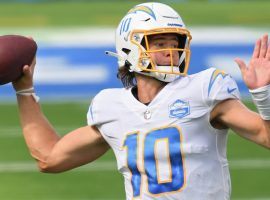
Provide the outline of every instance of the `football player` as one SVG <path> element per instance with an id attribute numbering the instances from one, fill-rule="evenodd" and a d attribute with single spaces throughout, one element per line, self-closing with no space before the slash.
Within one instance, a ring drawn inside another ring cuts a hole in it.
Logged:
<path id="1" fill-rule="evenodd" d="M 167 5 L 160 3 L 145 3 L 136 6 L 129 11 L 121 21 L 116 31 L 116 53 L 110 52 L 106 53 L 117 57 L 119 68 L 118 77 L 123 81 L 124 89 L 104 89 L 93 99 L 87 115 L 88 125 L 77 129 L 67 134 L 61 138 L 43 115 L 33 88 L 33 73 L 35 64 L 24 67 L 24 76 L 13 83 L 17 95 L 20 117 L 24 136 L 31 155 L 37 160 L 41 171 L 54 173 L 68 170 L 93 161 L 104 154 L 110 147 L 114 152 L 117 160 L 118 170 L 123 174 L 126 194 L 126 199 L 156 199 L 161 200 L 172 199 L 191 200 L 189 199 L 212 200 L 230 199 L 230 179 L 228 163 L 226 156 L 226 144 L 229 127 L 242 137 L 270 149 L 270 48 L 267 34 L 263 36 L 256 42 L 253 54 L 247 66 L 239 57 L 235 60 L 239 66 L 244 80 L 258 109 L 259 114 L 251 111 L 242 104 L 239 98 L 239 93 L 236 83 L 229 74 L 214 68 L 209 69 L 193 75 L 187 75 L 190 56 L 190 47 L 191 35 L 177 12 Z"/>

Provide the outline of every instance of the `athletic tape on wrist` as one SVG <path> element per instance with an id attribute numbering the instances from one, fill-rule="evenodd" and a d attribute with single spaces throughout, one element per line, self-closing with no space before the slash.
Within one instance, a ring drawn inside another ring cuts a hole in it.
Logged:
<path id="1" fill-rule="evenodd" d="M 16 92 L 17 95 L 28 96 L 32 96 L 36 102 L 39 102 L 40 98 L 35 94 L 34 89 L 33 87 L 30 88 L 17 91 Z"/>
<path id="2" fill-rule="evenodd" d="M 270 85 L 267 85 L 253 90 L 249 90 L 249 91 L 251 94 L 253 101 L 257 108 L 261 116 L 264 120 L 270 120 Z"/>

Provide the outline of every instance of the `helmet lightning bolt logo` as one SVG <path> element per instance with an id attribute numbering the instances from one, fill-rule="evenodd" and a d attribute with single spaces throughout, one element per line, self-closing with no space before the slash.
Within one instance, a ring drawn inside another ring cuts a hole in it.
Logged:
<path id="1" fill-rule="evenodd" d="M 211 90 L 214 83 L 219 76 L 223 76 L 221 77 L 224 78 L 229 74 L 226 74 L 224 71 L 220 70 L 215 70 L 212 74 L 209 84 L 208 91 L 208 97 L 209 95 Z"/>
<path id="2" fill-rule="evenodd" d="M 139 11 L 144 12 L 148 14 L 156 20 L 156 17 L 154 12 L 153 11 L 153 10 L 146 6 L 138 6 L 133 8 L 127 13 L 129 14 L 139 12 Z"/>

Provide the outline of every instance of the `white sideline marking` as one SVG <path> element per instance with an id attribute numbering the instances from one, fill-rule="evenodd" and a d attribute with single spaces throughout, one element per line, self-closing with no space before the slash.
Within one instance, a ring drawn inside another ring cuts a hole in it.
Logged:
<path id="1" fill-rule="evenodd" d="M 89 200 L 89 199 L 94 200 L 118 200 L 120 199 L 110 198 L 95 198 L 91 197 L 87 198 L 80 198 L 74 197 L 70 196 L 72 197 L 66 197 L 58 199 L 60 198 L 59 197 L 55 198 L 51 198 L 51 197 L 48 199 L 45 200 Z M 233 198 L 232 200 L 234 200 Z M 260 198 L 259 200 L 261 200 Z"/>
<path id="2" fill-rule="evenodd" d="M 229 163 L 230 169 L 263 169 L 269 169 L 270 167 L 270 159 L 266 159 L 260 158 L 262 159 L 236 159 L 238 160 L 233 159 L 229 160 Z"/>
<path id="3" fill-rule="evenodd" d="M 233 198 L 230 200 L 270 200 L 270 198 Z M 91 200 L 118 200 L 120 199 L 105 198 L 101 198 L 103 199 L 99 198 L 91 198 Z M 63 199 L 58 199 L 60 198 L 54 199 L 50 198 L 50 200 L 67 200 L 72 199 L 72 200 L 75 198 L 70 198 L 66 197 Z M 88 198 L 86 199 L 77 199 L 76 197 L 76 200 L 89 200 Z"/>
<path id="4" fill-rule="evenodd" d="M 263 169 L 270 169 L 270 160 L 264 159 L 243 159 L 239 160 L 232 160 L 228 163 L 230 163 L 230 170 L 250 169 L 254 169 L 258 170 Z M 24 162 L 0 162 L 0 173 L 7 172 L 33 172 L 38 171 L 38 169 L 35 162 L 26 161 Z M 91 171 L 95 172 L 102 171 L 117 171 L 117 166 L 115 161 L 100 161 L 92 163 L 74 169 L 74 171 Z"/>
<path id="5" fill-rule="evenodd" d="M 3 137 L 3 138 L 6 137 L 22 137 L 22 130 L 19 126 L 15 127 L 17 126 L 14 126 L 10 127 L 1 127 L 0 130 L 0 138 Z M 61 131 L 62 134 L 68 133 L 70 131 L 74 130 L 79 127 L 71 126 L 57 126 L 55 128 L 57 131 Z"/>
<path id="6" fill-rule="evenodd" d="M 270 200 L 270 198 L 238 198 L 236 199 L 231 199 L 234 200 Z"/>
<path id="7" fill-rule="evenodd" d="M 120 199 L 108 198 L 92 198 L 94 197 L 88 198 L 80 198 L 74 197 L 70 196 L 72 197 L 66 197 L 62 198 L 56 197 L 58 198 L 51 198 L 51 197 L 48 199 L 45 200 L 90 200 L 88 199 L 95 200 L 118 200 Z M 232 200 L 234 200 L 233 198 Z M 261 200 L 260 198 L 259 200 Z"/>
<path id="8" fill-rule="evenodd" d="M 38 172 L 38 168 L 35 162 L 26 161 L 24 162 L 4 162 L 6 163 L 1 162 L 0 165 L 0 173 L 9 172 Z M 102 171 L 116 171 L 117 169 L 117 167 L 116 162 L 110 161 L 101 161 L 94 163 L 79 167 L 80 168 L 73 169 L 73 171 L 95 171 L 93 172 Z"/>

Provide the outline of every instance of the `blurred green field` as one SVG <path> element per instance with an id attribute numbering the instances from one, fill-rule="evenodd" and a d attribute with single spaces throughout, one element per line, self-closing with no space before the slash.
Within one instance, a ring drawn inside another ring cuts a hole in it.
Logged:
<path id="1" fill-rule="evenodd" d="M 54 27 L 65 26 L 116 26 L 122 17 L 132 7 L 137 4 L 146 1 L 140 1 L 136 0 L 130 1 L 105 1 L 88 1 L 84 2 L 78 1 L 63 1 L 36 3 L 9 3 L 1 4 L 0 9 L 0 27 L 45 27 L 50 26 Z M 265 26 L 269 27 L 270 15 L 270 1 L 256 0 L 258 1 L 223 1 L 211 2 L 203 0 L 199 1 L 184 1 L 176 4 L 177 1 L 167 1 L 169 5 L 173 6 L 181 15 L 188 26 L 196 26 L 215 25 L 222 26 L 226 25 L 235 26 Z"/>
<path id="2" fill-rule="evenodd" d="M 125 198 L 123 180 L 121 176 L 117 171 L 114 156 L 111 151 L 95 163 L 81 168 L 60 174 L 43 174 L 38 172 L 34 161 L 28 153 L 21 134 L 16 106 L 12 103 L 0 102 L 0 200 L 119 200 Z M 104 26 L 116 26 L 125 13 L 134 5 L 142 1 L 93 1 L 84 2 L 76 1 L 67 2 L 61 1 L 45 3 L 0 3 L 0 25 L 1 29 L 16 27 L 22 28 L 59 27 Z M 242 139 L 231 132 L 228 143 L 228 156 L 230 163 L 232 182 L 232 200 L 270 200 L 270 156 L 269 151 Z M 227 1 L 210 3 L 203 0 L 179 3 L 169 1 L 167 2 L 180 12 L 188 26 L 241 26 L 270 28 L 270 1 Z M 86 124 L 86 114 L 89 104 L 85 102 L 57 103 L 41 102 L 45 113 L 60 134 L 64 134 L 76 128 Z M 255 109 L 251 104 L 246 103 L 250 108 Z"/>
<path id="3" fill-rule="evenodd" d="M 0 118 L 0 177 L 0 199 L 7 200 L 108 200 L 117 200 L 125 198 L 122 176 L 118 173 L 113 153 L 110 151 L 95 163 L 67 172 L 60 174 L 43 174 L 38 172 L 33 159 L 29 156 L 20 131 L 16 105 L 11 103 L 0 103 L 0 109 L 1 113 Z M 269 181 L 270 179 L 270 160 L 269 151 L 256 145 L 244 140 L 231 133 L 228 143 L 228 156 L 230 163 L 233 190 L 232 195 L 232 200 L 263 200 L 270 199 Z M 86 124 L 86 114 L 88 107 L 88 103 L 84 102 L 61 103 L 42 103 L 42 109 L 60 134 L 64 134 L 78 127 Z M 247 105 L 254 109 L 249 103 Z"/>
<path id="4" fill-rule="evenodd" d="M 0 103 L 0 111 L 2 114 L 0 117 L 0 164 L 0 199 L 7 200 L 62 200 L 111 199 L 124 199 L 124 194 L 123 183 L 121 175 L 117 172 L 113 154 L 109 152 L 92 167 L 87 167 L 60 174 L 40 174 L 35 166 L 35 161 L 29 155 L 20 130 L 16 104 Z M 60 134 L 67 133 L 75 128 L 86 124 L 86 112 L 88 108 L 88 103 L 55 103 L 50 103 L 42 105 L 45 113 Z"/>

